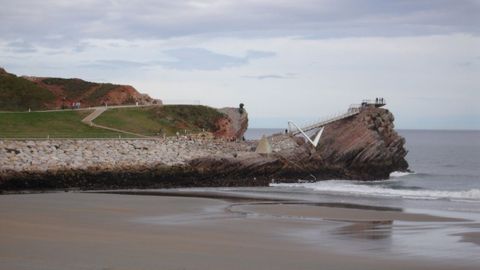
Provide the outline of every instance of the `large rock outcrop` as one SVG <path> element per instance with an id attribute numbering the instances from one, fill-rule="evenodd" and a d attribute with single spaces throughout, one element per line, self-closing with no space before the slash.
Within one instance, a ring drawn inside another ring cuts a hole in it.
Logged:
<path id="1" fill-rule="evenodd" d="M 408 170 L 408 165 L 405 159 L 406 151 L 404 147 L 405 140 L 393 130 L 393 115 L 387 110 L 373 107 L 362 109 L 359 114 L 337 121 L 326 126 L 319 145 L 315 148 L 301 137 L 279 134 L 267 138 L 272 147 L 272 153 L 267 155 L 255 153 L 256 141 L 238 142 L 227 142 L 223 140 L 206 140 L 189 138 L 145 140 L 131 140 L 106 142 L 89 140 L 83 141 L 0 141 L 0 190 L 55 188 L 77 188 L 90 189 L 113 188 L 149 188 L 203 186 L 249 186 L 268 185 L 273 179 L 277 182 L 292 182 L 300 180 L 315 181 L 325 179 L 346 179 L 369 180 L 388 179 L 390 172 Z"/>
<path id="2" fill-rule="evenodd" d="M 408 164 L 405 159 L 407 152 L 404 147 L 405 139 L 396 132 L 393 125 L 394 117 L 392 113 L 385 109 L 379 108 L 365 108 L 357 115 L 351 118 L 339 121 L 326 126 L 321 143 L 316 152 L 312 155 L 312 159 L 326 167 L 331 169 L 340 168 L 347 178 L 367 179 L 374 178 L 385 179 L 393 171 L 400 171 L 408 169 Z"/>
<path id="3" fill-rule="evenodd" d="M 301 137 L 295 137 L 285 134 L 278 134 L 268 138 L 272 146 L 273 154 L 263 155 L 252 153 L 238 157 L 219 158 L 214 156 L 196 158 L 189 163 L 190 166 L 204 175 L 215 175 L 223 177 L 234 178 L 254 177 L 260 179 L 266 178 L 281 181 L 336 179 L 370 180 L 388 179 L 391 172 L 408 170 L 408 164 L 405 158 L 407 152 L 404 147 L 405 139 L 397 134 L 393 126 L 394 117 L 387 109 L 368 107 L 362 109 L 360 113 L 349 118 L 334 122 L 326 126 L 319 144 L 316 148 Z"/>

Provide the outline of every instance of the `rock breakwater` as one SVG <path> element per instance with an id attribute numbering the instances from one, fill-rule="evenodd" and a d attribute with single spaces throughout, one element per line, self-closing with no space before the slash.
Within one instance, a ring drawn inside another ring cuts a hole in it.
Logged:
<path id="1" fill-rule="evenodd" d="M 184 138 L 168 138 L 162 139 L 82 140 L 26 140 L 22 141 L 10 140 L 0 141 L 0 157 L 1 171 L 42 171 L 68 169 L 85 169 L 96 167 L 107 169 L 140 166 L 154 166 L 160 164 L 170 166 L 187 164 L 189 160 L 209 156 L 232 156 L 249 150 L 247 144 L 228 142 L 221 140 L 196 140 Z"/>

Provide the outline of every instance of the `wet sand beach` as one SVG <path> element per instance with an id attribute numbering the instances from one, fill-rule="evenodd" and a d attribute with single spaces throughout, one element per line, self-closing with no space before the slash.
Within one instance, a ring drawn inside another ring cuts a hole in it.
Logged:
<path id="1" fill-rule="evenodd" d="M 444 222 L 466 221 L 465 219 L 461 219 L 421 214 L 404 213 L 399 211 L 374 210 L 345 208 L 337 207 L 331 207 L 303 204 L 287 204 L 256 204 L 237 207 L 240 211 L 244 211 L 250 213 L 256 213 L 281 217 L 319 218 L 329 220 L 334 220 L 350 222 L 369 222 L 386 223 L 394 221 L 431 222 Z"/>
<path id="2" fill-rule="evenodd" d="M 367 209 L 295 204 L 245 198 L 241 200 L 214 198 L 200 198 L 185 196 L 147 196 L 112 194 L 66 192 L 62 193 L 0 195 L 0 269 L 387 269 L 478 269 L 479 264 L 473 261 L 463 264 L 450 260 L 435 260 L 421 257 L 396 255 L 384 256 L 375 252 L 351 252 L 341 241 L 317 245 L 313 239 L 308 239 L 309 232 L 350 237 L 371 237 L 372 241 L 393 241 L 388 231 L 392 223 L 445 224 L 461 223 L 465 220 L 430 215 Z M 478 234 L 467 236 L 478 238 Z"/>

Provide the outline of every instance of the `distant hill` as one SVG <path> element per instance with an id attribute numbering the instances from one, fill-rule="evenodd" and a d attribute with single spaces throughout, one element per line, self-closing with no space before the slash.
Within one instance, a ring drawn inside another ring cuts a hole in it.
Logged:
<path id="1" fill-rule="evenodd" d="M 152 99 L 148 95 L 139 93 L 136 89 L 131 86 L 106 83 L 100 83 L 90 82 L 75 78 L 68 79 L 62 78 L 55 78 L 35 77 L 25 76 L 21 77 L 11 74 L 0 68 L 0 110 L 7 111 L 17 111 L 28 110 L 30 107 L 32 110 L 70 108 L 73 103 L 80 102 L 81 107 L 100 106 L 106 103 L 109 105 L 117 105 L 134 104 L 137 102 L 140 104 L 156 104 L 162 101 Z"/>

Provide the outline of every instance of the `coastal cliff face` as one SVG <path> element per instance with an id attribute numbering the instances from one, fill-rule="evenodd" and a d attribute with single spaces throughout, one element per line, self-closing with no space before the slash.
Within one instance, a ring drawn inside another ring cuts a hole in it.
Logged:
<path id="1" fill-rule="evenodd" d="M 319 145 L 314 147 L 302 138 L 283 134 L 274 135 L 268 138 L 273 150 L 271 154 L 266 155 L 255 153 L 257 141 L 237 142 L 227 142 L 223 140 L 207 140 L 187 138 L 177 138 L 149 140 L 64 140 L 32 141 L 0 141 L 0 190 L 55 188 L 75 188 L 90 189 L 113 188 L 149 188 L 203 186 L 259 186 L 268 185 L 273 179 L 277 182 L 312 181 L 327 179 L 348 179 L 367 180 L 388 179 L 390 172 L 408 170 L 408 165 L 405 159 L 406 151 L 404 147 L 405 140 L 393 130 L 393 116 L 388 110 L 377 108 L 364 108 L 359 114 L 333 123 L 326 126 Z"/>
<path id="2" fill-rule="evenodd" d="M 385 179 L 393 171 L 402 171 L 408 169 L 408 164 L 405 158 L 407 152 L 404 147 L 405 139 L 399 135 L 394 129 L 394 117 L 392 113 L 385 109 L 379 108 L 366 108 L 354 117 L 335 122 L 325 127 L 323 136 L 316 152 L 312 155 L 312 159 L 319 163 L 324 167 L 334 170 L 340 167 L 347 178 L 368 179 L 372 178 Z"/>
<path id="3" fill-rule="evenodd" d="M 228 117 L 220 119 L 217 123 L 218 130 L 214 134 L 215 136 L 231 140 L 235 140 L 242 139 L 245 133 L 248 128 L 248 114 L 245 109 L 240 110 L 239 108 L 222 108 L 217 110 Z"/>
<path id="4" fill-rule="evenodd" d="M 51 105 L 52 108 L 56 108 L 67 105 L 67 106 L 72 102 L 80 102 L 82 107 L 97 106 L 101 106 L 106 103 L 109 105 L 115 105 L 136 104 L 137 101 L 140 104 L 156 104 L 159 102 L 151 98 L 147 95 L 139 93 L 135 88 L 129 85 L 120 85 L 108 83 L 98 83 L 90 82 L 75 78 L 70 79 L 56 78 L 30 77 L 24 77 L 24 78 L 31 81 L 40 87 L 47 89 L 55 95 L 55 99 Z"/>

